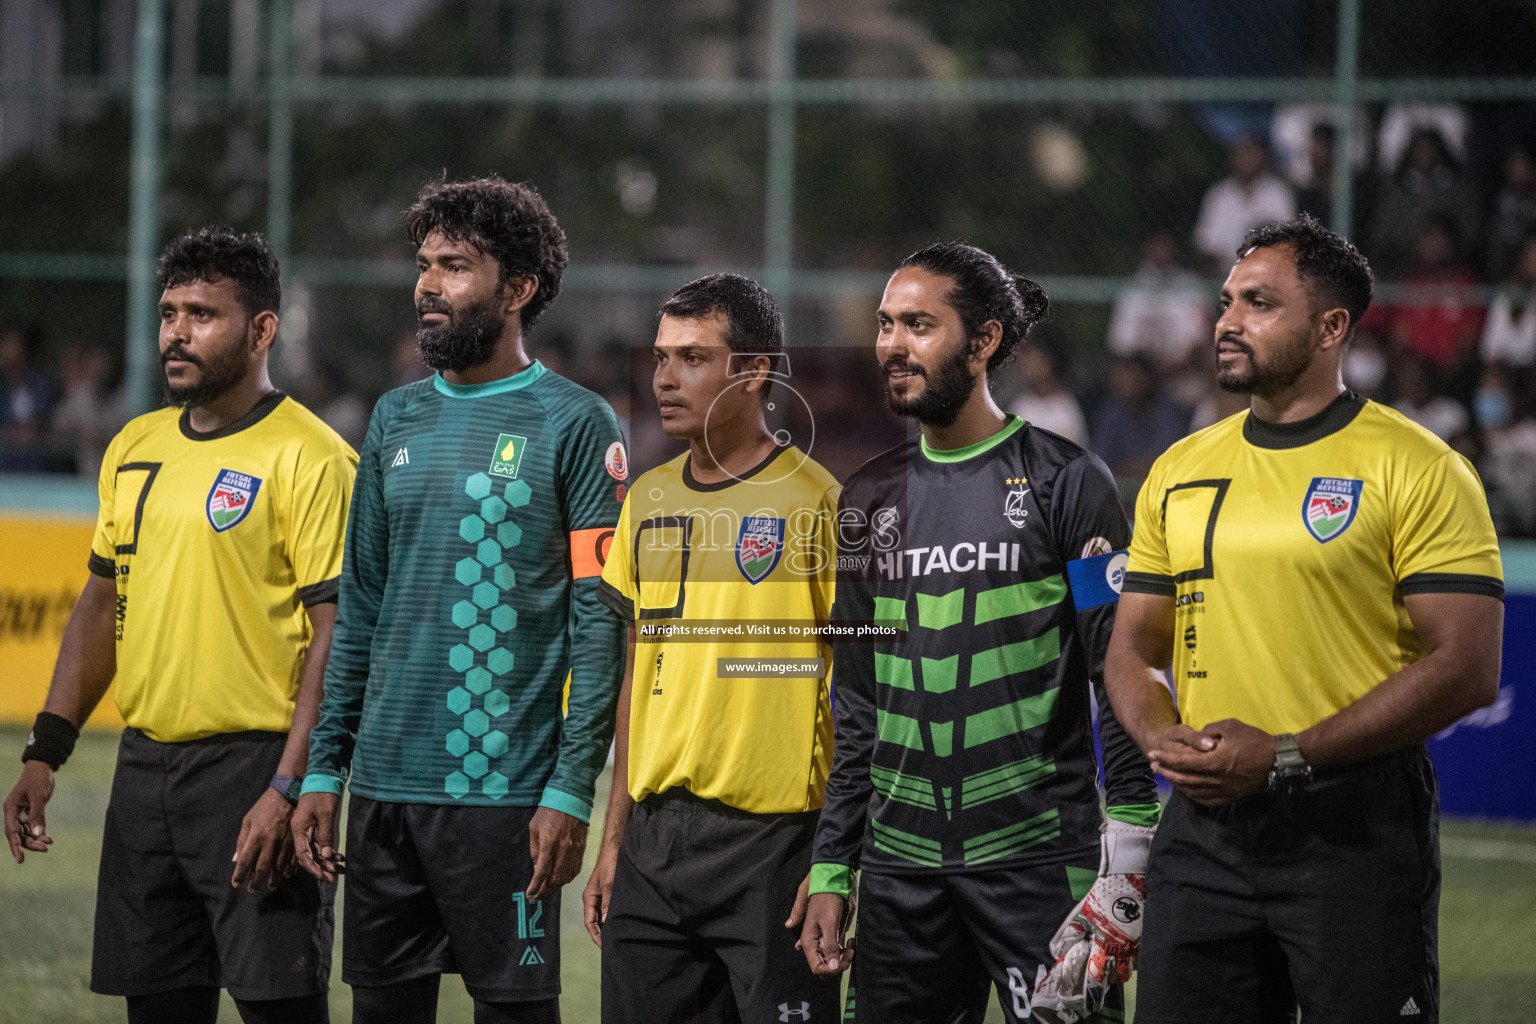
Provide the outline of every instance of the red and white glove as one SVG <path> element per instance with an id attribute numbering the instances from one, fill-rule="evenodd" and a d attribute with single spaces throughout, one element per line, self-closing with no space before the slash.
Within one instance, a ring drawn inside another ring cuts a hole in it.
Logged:
<path id="1" fill-rule="evenodd" d="M 1154 828 L 1130 825 L 1110 819 L 1103 830 L 1099 878 L 1057 931 L 1048 948 L 1056 963 L 1037 980 L 1032 1001 L 1034 1017 L 1045 1024 L 1074 1024 L 1102 1008 L 1109 986 L 1130 980 L 1138 956 L 1145 905 L 1145 875 Z"/>

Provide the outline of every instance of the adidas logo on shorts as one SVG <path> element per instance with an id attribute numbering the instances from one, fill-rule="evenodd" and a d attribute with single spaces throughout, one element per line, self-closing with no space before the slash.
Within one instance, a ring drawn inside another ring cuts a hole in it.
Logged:
<path id="1" fill-rule="evenodd" d="M 1420 1015 L 1422 1011 L 1420 1009 L 1413 998 L 1409 997 L 1400 1011 L 1400 1016 L 1405 1016 Z"/>

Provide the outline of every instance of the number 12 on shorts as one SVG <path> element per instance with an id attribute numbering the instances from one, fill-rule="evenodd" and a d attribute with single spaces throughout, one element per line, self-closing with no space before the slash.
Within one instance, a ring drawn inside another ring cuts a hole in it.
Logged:
<path id="1" fill-rule="evenodd" d="M 540 923 L 545 905 L 541 902 L 533 902 L 530 915 L 529 903 L 524 892 L 515 892 L 513 898 L 517 904 L 518 918 L 518 938 L 525 939 L 543 937 L 545 933 Z"/>

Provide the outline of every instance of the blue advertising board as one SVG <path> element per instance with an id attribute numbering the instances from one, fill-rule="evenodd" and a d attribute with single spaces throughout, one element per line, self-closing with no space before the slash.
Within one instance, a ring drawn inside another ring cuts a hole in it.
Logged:
<path id="1" fill-rule="evenodd" d="M 1536 759 L 1536 593 L 1511 592 L 1506 595 L 1502 670 L 1498 697 L 1494 704 L 1472 713 L 1428 742 L 1441 785 L 1441 808 L 1443 814 L 1536 822 Z"/>

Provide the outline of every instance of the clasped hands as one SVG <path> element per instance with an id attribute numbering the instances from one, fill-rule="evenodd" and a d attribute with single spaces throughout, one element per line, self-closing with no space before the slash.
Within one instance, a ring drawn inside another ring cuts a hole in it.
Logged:
<path id="1" fill-rule="evenodd" d="M 1276 757 L 1275 736 L 1235 719 L 1227 719 L 1209 724 L 1197 731 L 1184 724 L 1173 725 L 1157 736 L 1147 754 L 1153 768 L 1189 799 L 1205 806 L 1220 806 L 1264 789 Z"/>

